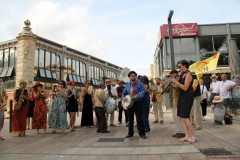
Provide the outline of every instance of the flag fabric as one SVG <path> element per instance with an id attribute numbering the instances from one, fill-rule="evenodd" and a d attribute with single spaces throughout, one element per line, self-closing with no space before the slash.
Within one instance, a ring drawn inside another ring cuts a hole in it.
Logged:
<path id="1" fill-rule="evenodd" d="M 212 71 L 216 70 L 218 61 L 220 54 L 220 52 L 219 52 L 215 54 L 209 58 L 202 61 L 197 62 L 193 64 L 189 67 L 189 70 L 194 71 L 196 75 L 200 75 L 200 78 L 202 74 Z"/>

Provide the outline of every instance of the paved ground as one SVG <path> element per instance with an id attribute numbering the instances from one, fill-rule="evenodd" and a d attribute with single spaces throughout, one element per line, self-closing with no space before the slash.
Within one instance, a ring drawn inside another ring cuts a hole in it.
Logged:
<path id="1" fill-rule="evenodd" d="M 117 125 L 117 117 L 118 113 L 116 110 L 115 115 L 115 121 L 116 127 L 109 127 L 110 134 L 96 133 L 96 128 L 87 129 L 78 127 L 77 131 L 64 134 L 59 133 L 55 134 L 50 134 L 51 129 L 48 129 L 46 135 L 40 134 L 36 135 L 34 130 L 27 130 L 27 137 L 18 137 L 9 133 L 9 120 L 6 119 L 4 128 L 0 134 L 0 135 L 6 139 L 5 141 L 0 141 L 0 159 L 65 159 L 98 160 L 118 160 L 127 159 L 136 160 L 157 159 L 155 160 L 164 159 L 170 160 L 185 159 L 193 160 L 196 159 L 227 159 L 240 159 L 240 118 L 235 116 L 232 125 L 214 125 L 211 123 L 213 118 L 213 113 L 208 112 L 208 115 L 203 122 L 203 129 L 195 132 L 199 142 L 193 144 L 178 142 L 179 138 L 173 138 L 172 136 L 175 132 L 174 124 L 170 124 L 171 118 L 171 111 L 165 111 L 164 116 L 165 117 L 164 124 L 153 124 L 154 118 L 153 114 L 150 114 L 151 133 L 147 133 L 147 138 L 146 140 L 139 138 L 135 126 L 135 134 L 133 138 L 129 139 L 124 139 L 127 133 L 127 127 L 125 127 L 125 123 Z M 231 156 L 207 157 L 198 150 L 206 148 L 224 148 L 236 155 Z M 124 142 L 96 142 L 101 138 L 122 138 Z M 77 120 L 77 125 L 79 125 L 81 116 Z"/>

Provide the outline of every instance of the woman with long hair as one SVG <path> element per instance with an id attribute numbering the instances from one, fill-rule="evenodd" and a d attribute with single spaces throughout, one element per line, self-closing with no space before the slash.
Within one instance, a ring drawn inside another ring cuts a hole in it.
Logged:
<path id="1" fill-rule="evenodd" d="M 56 133 L 56 129 L 60 129 L 62 130 L 62 134 L 64 134 L 66 133 L 65 130 L 68 126 L 66 112 L 66 104 L 65 100 L 67 96 L 66 83 L 65 81 L 61 80 L 59 83 L 54 96 L 56 96 L 56 98 L 53 102 L 50 118 L 49 124 L 49 128 L 53 128 L 52 133 L 52 134 Z"/>
<path id="2" fill-rule="evenodd" d="M 12 132 L 13 134 L 17 134 L 21 137 L 25 137 L 26 136 L 25 131 L 26 133 L 26 125 L 28 110 L 28 106 L 27 101 L 29 100 L 28 95 L 28 91 L 25 89 L 27 84 L 27 81 L 23 79 L 21 79 L 19 83 L 20 88 L 18 89 L 14 92 L 14 98 L 13 103 L 14 101 L 14 107 L 12 119 Z"/>
<path id="3" fill-rule="evenodd" d="M 32 117 L 33 119 L 34 106 L 35 102 L 34 93 L 34 88 L 32 88 L 34 87 L 30 88 L 28 97 L 29 99 L 28 104 L 28 108 L 27 123 L 27 130 L 29 130 L 31 125 Z"/>
<path id="4" fill-rule="evenodd" d="M 34 91 L 35 103 L 33 120 L 32 125 L 32 129 L 37 129 L 36 134 L 39 134 L 39 129 L 43 129 L 43 134 L 46 134 L 47 116 L 47 108 L 46 103 L 45 101 L 46 97 L 43 90 L 43 86 L 40 82 L 36 82 L 34 86 L 33 85 Z"/>
<path id="5" fill-rule="evenodd" d="M 78 92 L 74 87 L 75 82 L 73 81 L 69 81 L 68 84 L 69 87 L 68 92 L 68 111 L 70 115 L 70 128 L 69 126 L 70 131 L 75 131 L 75 127 L 74 127 L 76 119 L 76 114 L 78 111 L 78 101 L 77 101 L 79 97 Z"/>
<path id="6" fill-rule="evenodd" d="M 81 89 L 81 99 L 82 99 L 81 101 L 83 105 L 82 112 L 81 126 L 86 126 L 86 128 L 90 128 L 94 125 L 93 122 L 93 87 L 89 85 L 91 84 L 89 80 L 86 80 L 85 83 L 85 87 Z"/>
<path id="7" fill-rule="evenodd" d="M 188 142 L 193 143 L 197 142 L 197 138 L 195 136 L 193 128 L 189 118 L 194 99 L 194 94 L 192 84 L 193 79 L 191 74 L 189 70 L 188 71 L 189 65 L 189 64 L 186 60 L 182 60 L 177 63 L 180 73 L 179 80 L 172 78 L 171 81 L 176 84 L 179 88 L 180 89 L 178 105 L 177 116 L 179 116 L 183 128 L 186 136 L 182 139 L 181 138 L 180 142 Z"/>
<path id="8" fill-rule="evenodd" d="M 202 118 L 204 122 L 204 119 L 205 121 L 204 116 L 206 116 L 207 110 L 208 94 L 208 91 L 206 86 L 203 84 L 204 82 L 202 78 L 200 79 L 199 80 L 200 88 L 201 96 L 202 100 L 200 104 L 201 104 L 202 112 Z"/>
<path id="9" fill-rule="evenodd" d="M 5 115 L 4 117 L 5 106 L 7 104 L 5 102 L 7 101 L 7 97 L 8 97 L 5 90 L 3 88 L 2 86 L 0 92 L 1 92 L 0 97 L 0 133 L 3 128 L 4 122 Z M 2 137 L 0 137 L 0 140 L 6 140 Z M 1 85 L 3 85 L 2 83 Z"/>

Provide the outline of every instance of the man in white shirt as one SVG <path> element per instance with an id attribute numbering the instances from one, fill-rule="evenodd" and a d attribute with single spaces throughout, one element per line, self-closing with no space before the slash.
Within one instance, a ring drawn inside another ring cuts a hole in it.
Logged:
<path id="1" fill-rule="evenodd" d="M 117 98 L 117 93 L 116 88 L 111 85 L 111 81 L 110 80 L 106 80 L 106 88 L 104 89 L 106 97 L 107 96 L 111 96 L 109 97 Z M 110 114 L 111 118 L 110 116 L 110 126 L 117 126 L 113 124 L 114 120 L 114 112 Z M 108 119 L 109 113 L 106 113 L 106 119 L 108 123 Z"/>
<path id="2" fill-rule="evenodd" d="M 238 84 L 232 81 L 228 80 L 227 81 L 227 76 L 226 74 L 222 74 L 221 77 L 222 81 L 220 83 L 220 97 L 224 98 L 223 99 L 223 104 L 226 104 L 224 105 L 229 106 L 231 97 L 231 93 L 230 92 L 234 87 L 238 86 Z"/>
<path id="3" fill-rule="evenodd" d="M 217 81 L 217 77 L 218 78 L 214 73 L 210 78 L 212 79 L 212 83 L 210 85 L 210 90 L 209 90 L 211 94 L 210 97 L 210 101 L 211 103 L 214 97 L 219 95 L 220 91 L 220 81 Z"/>

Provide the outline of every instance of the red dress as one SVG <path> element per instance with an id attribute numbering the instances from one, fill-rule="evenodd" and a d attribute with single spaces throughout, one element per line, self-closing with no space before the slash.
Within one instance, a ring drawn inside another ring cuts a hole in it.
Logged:
<path id="1" fill-rule="evenodd" d="M 47 109 L 45 99 L 46 98 L 41 95 L 37 98 L 35 96 L 35 103 L 33 116 L 32 127 L 34 129 L 46 129 L 47 115 Z"/>
<path id="2" fill-rule="evenodd" d="M 25 132 L 26 128 L 26 122 L 28 110 L 28 107 L 27 100 L 24 100 L 24 102 L 22 102 L 22 104 L 19 110 L 16 110 L 16 106 L 15 104 L 12 116 L 12 133 L 14 134 L 18 134 L 22 132 Z M 18 102 L 20 96 L 22 91 L 20 90 L 22 89 L 17 89 L 15 93 L 16 94 L 15 101 Z M 23 94 L 27 97 L 28 97 L 28 93 L 26 89 L 25 88 Z"/>

